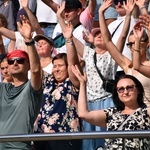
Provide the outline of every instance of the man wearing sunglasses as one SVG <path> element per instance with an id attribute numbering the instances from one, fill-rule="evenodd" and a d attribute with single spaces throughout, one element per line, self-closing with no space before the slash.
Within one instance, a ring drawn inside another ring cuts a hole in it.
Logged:
<path id="1" fill-rule="evenodd" d="M 4 135 L 11 134 L 28 134 L 33 132 L 33 126 L 38 113 L 41 106 L 42 101 L 42 97 L 41 78 L 42 80 L 41 71 L 40 60 L 34 45 L 34 41 L 32 40 L 31 31 L 31 27 L 28 20 L 24 17 L 22 15 L 21 19 L 23 24 L 19 23 L 18 22 L 18 27 L 21 34 L 24 38 L 24 40 L 27 46 L 27 52 L 20 50 L 15 50 L 7 55 L 8 67 L 9 71 L 12 76 L 13 80 L 13 84 L 9 83 L 0 83 L 0 134 Z M 0 143 L 0 150 L 19 150 L 27 150 L 31 149 L 30 142 L 6 142 L 4 143 Z M 31 78 L 32 79 L 28 80 L 28 72 L 29 68 L 31 71 Z"/>

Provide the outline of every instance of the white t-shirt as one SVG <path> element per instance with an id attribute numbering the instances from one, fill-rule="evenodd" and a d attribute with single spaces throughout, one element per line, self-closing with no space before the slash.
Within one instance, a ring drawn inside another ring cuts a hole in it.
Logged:
<path id="1" fill-rule="evenodd" d="M 88 45 L 88 42 L 87 44 L 83 38 L 82 33 L 82 31 L 85 31 L 86 33 L 86 29 L 85 28 L 82 24 L 80 25 L 74 29 L 73 34 L 73 36 L 79 40 L 79 41 L 85 45 Z M 55 28 L 53 34 L 52 38 L 54 38 L 60 34 L 61 32 L 62 34 L 62 30 L 60 25 L 58 24 L 60 23 L 58 23 Z M 59 53 L 66 53 L 66 46 L 65 45 L 60 48 L 56 48 L 57 55 Z"/>

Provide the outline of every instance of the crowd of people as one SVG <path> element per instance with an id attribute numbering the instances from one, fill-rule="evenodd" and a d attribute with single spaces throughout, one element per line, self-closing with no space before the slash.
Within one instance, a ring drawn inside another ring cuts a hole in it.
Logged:
<path id="1" fill-rule="evenodd" d="M 48 133 L 81 132 L 132 130 L 150 130 L 150 59 L 150 52 L 149 48 L 150 42 L 150 17 L 148 8 L 149 0 L 49 0 L 0 0 L 0 90 L 0 135 L 15 134 L 22 134 L 39 133 L 44 134 Z M 116 150 L 128 149 L 149 150 L 150 144 L 150 138 L 125 138 L 107 139 L 57 140 L 18 142 L 9 142 L 0 143 L 0 150 L 65 150 Z M 104 87 L 104 79 L 114 81 L 111 90 Z"/>

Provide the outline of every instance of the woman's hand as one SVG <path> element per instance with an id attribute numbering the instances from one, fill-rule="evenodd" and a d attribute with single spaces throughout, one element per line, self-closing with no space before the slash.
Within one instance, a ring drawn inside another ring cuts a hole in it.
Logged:
<path id="1" fill-rule="evenodd" d="M 80 84 L 85 84 L 86 82 L 86 75 L 84 75 L 86 74 L 82 75 L 76 64 L 74 67 L 72 64 L 72 68 L 71 66 L 72 71 L 77 78 L 79 80 Z"/>
<path id="2" fill-rule="evenodd" d="M 131 14 L 135 5 L 135 4 L 134 0 L 127 0 L 125 4 L 125 1 L 123 1 L 123 6 L 126 12 L 127 13 Z"/>
<path id="3" fill-rule="evenodd" d="M 99 14 L 100 12 L 104 13 L 108 7 L 109 8 L 113 3 L 112 4 L 112 0 L 104 0 L 104 1 L 100 8 L 99 9 Z"/>

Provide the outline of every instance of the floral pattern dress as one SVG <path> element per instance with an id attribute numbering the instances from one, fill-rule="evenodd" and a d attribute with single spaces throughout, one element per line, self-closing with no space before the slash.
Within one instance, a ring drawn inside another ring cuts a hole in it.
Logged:
<path id="1" fill-rule="evenodd" d="M 80 120 L 77 113 L 77 104 L 78 94 L 78 90 L 74 87 L 69 78 L 65 79 L 65 81 L 60 84 L 58 84 L 56 83 L 54 78 L 53 75 L 46 74 L 44 77 L 44 81 L 43 86 L 44 90 L 43 91 L 44 98 L 44 102 L 39 114 L 38 119 L 38 132 L 50 133 L 61 132 L 77 132 L 81 131 L 81 127 Z"/>
<path id="2" fill-rule="evenodd" d="M 132 115 L 122 127 L 122 130 L 150 130 L 150 118 L 148 114 L 147 113 L 147 106 L 140 108 L 132 114 Z M 121 125 L 127 118 L 130 115 L 123 114 L 115 108 L 108 108 L 110 109 L 105 109 L 104 111 L 106 114 L 106 122 L 107 130 L 110 131 L 117 131 L 118 129 Z M 130 139 L 125 139 L 124 144 L 125 142 L 125 149 L 128 150 L 149 150 L 150 148 L 150 139 L 146 138 L 134 138 Z M 119 138 L 115 139 L 106 139 L 105 148 L 105 150 L 122 150 L 123 148 L 123 142 L 122 138 Z"/>

